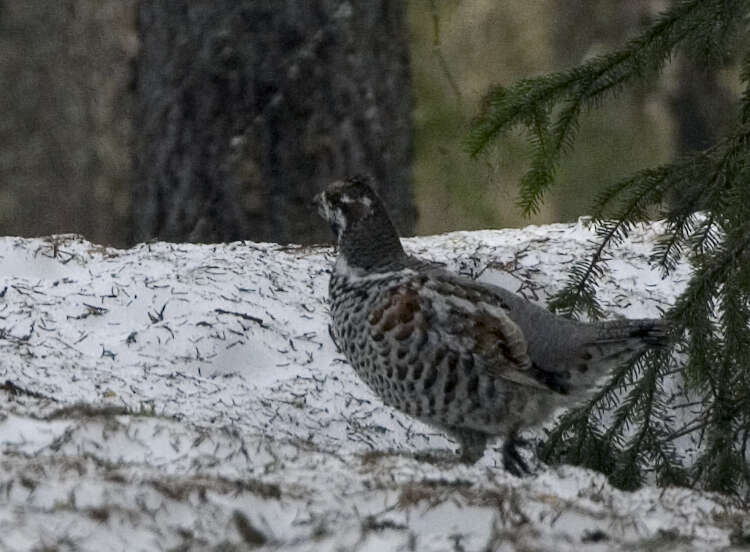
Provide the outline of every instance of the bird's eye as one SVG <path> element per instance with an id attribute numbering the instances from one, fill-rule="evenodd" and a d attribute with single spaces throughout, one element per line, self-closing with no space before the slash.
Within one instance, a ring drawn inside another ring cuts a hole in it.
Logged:
<path id="1" fill-rule="evenodd" d="M 342 202 L 341 201 L 341 197 L 339 193 L 329 193 L 328 195 L 328 199 L 331 204 L 334 205 L 340 206 Z"/>

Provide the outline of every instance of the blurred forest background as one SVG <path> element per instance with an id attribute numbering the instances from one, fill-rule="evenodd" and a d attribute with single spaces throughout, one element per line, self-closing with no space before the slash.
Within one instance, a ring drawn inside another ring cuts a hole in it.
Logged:
<path id="1" fill-rule="evenodd" d="M 639 168 L 655 165 L 706 146 L 725 130 L 738 89 L 737 68 L 732 65 L 707 72 L 683 58 L 675 60 L 657 89 L 630 91 L 585 117 L 573 155 L 565 160 L 558 175 L 559 183 L 548 196 L 541 214 L 524 220 L 515 207 L 517 183 L 528 161 L 522 137 L 509 137 L 477 161 L 468 158 L 461 141 L 489 86 L 572 66 L 593 55 L 621 45 L 666 5 L 662 0 L 508 0 L 409 0 L 407 9 L 394 8 L 388 17 L 404 17 L 404 38 L 410 63 L 411 94 L 413 125 L 413 162 L 410 145 L 388 144 L 388 133 L 378 139 L 405 153 L 416 200 L 417 218 L 404 205 L 404 227 L 419 234 L 572 220 L 586 212 L 597 190 Z M 150 234 L 134 232 L 134 199 L 139 200 L 138 178 L 143 127 L 138 124 L 144 104 L 133 99 L 137 87 L 154 75 L 139 69 L 143 46 L 143 5 L 137 0 L 0 0 L 0 81 L 2 88 L 0 118 L 0 234 L 29 236 L 74 231 L 95 242 L 123 246 Z M 288 241 L 319 241 L 320 233 L 308 233 L 302 223 L 292 233 L 253 232 L 253 224 L 245 224 L 239 237 Z M 335 13 L 348 15 L 359 6 L 340 1 Z"/>

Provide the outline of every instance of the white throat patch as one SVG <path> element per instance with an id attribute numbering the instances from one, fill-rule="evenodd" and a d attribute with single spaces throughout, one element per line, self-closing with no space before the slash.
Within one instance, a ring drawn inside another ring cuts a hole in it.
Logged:
<path id="1" fill-rule="evenodd" d="M 340 239 L 343 231 L 346 220 L 341 210 L 334 207 L 332 208 L 324 193 L 323 198 L 319 205 L 319 211 L 322 217 L 330 223 L 335 225 L 337 232 L 337 239 Z"/>
<path id="2" fill-rule="evenodd" d="M 406 268 L 395 271 L 379 272 L 368 272 L 363 269 L 349 265 L 345 258 L 341 255 L 339 255 L 334 266 L 334 271 L 336 275 L 350 282 L 360 282 L 387 279 L 397 276 L 410 277 L 417 274 L 413 269 Z"/>

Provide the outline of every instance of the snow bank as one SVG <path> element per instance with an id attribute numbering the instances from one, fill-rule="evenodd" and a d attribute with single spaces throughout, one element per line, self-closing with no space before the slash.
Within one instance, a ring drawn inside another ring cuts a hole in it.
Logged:
<path id="1" fill-rule="evenodd" d="M 447 437 L 382 405 L 356 377 L 328 338 L 326 297 L 331 248 L 302 248 L 245 242 L 212 246 L 152 243 L 125 250 L 107 249 L 69 235 L 39 239 L 0 239 L 0 441 L 2 448 L 0 479 L 0 547 L 4 550 L 55 549 L 64 550 L 372 550 L 606 550 L 654 548 L 697 550 L 727 546 L 741 535 L 743 514 L 721 497 L 682 489 L 645 488 L 633 494 L 614 490 L 600 474 L 570 467 L 541 468 L 537 475 L 520 481 L 503 472 L 496 446 L 476 466 L 423 461 L 418 452 L 455 447 Z M 560 286 L 565 269 L 592 234 L 584 225 L 556 225 L 513 230 L 461 233 L 405 240 L 408 251 L 446 264 L 455 270 L 501 284 L 539 302 Z M 645 263 L 655 232 L 645 227 L 612 259 L 613 275 L 605 284 L 602 298 L 614 316 L 657 316 L 659 308 L 670 304 L 689 276 L 684 266 L 665 282 Z"/>

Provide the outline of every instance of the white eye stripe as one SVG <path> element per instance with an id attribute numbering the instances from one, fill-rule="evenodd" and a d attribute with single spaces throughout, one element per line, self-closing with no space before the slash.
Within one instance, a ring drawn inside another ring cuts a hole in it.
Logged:
<path id="1" fill-rule="evenodd" d="M 365 206 L 368 215 L 372 213 L 372 206 L 373 202 L 371 198 L 365 196 L 355 199 L 351 197 L 346 194 L 342 194 L 339 199 L 340 203 L 349 204 L 359 203 Z"/>

